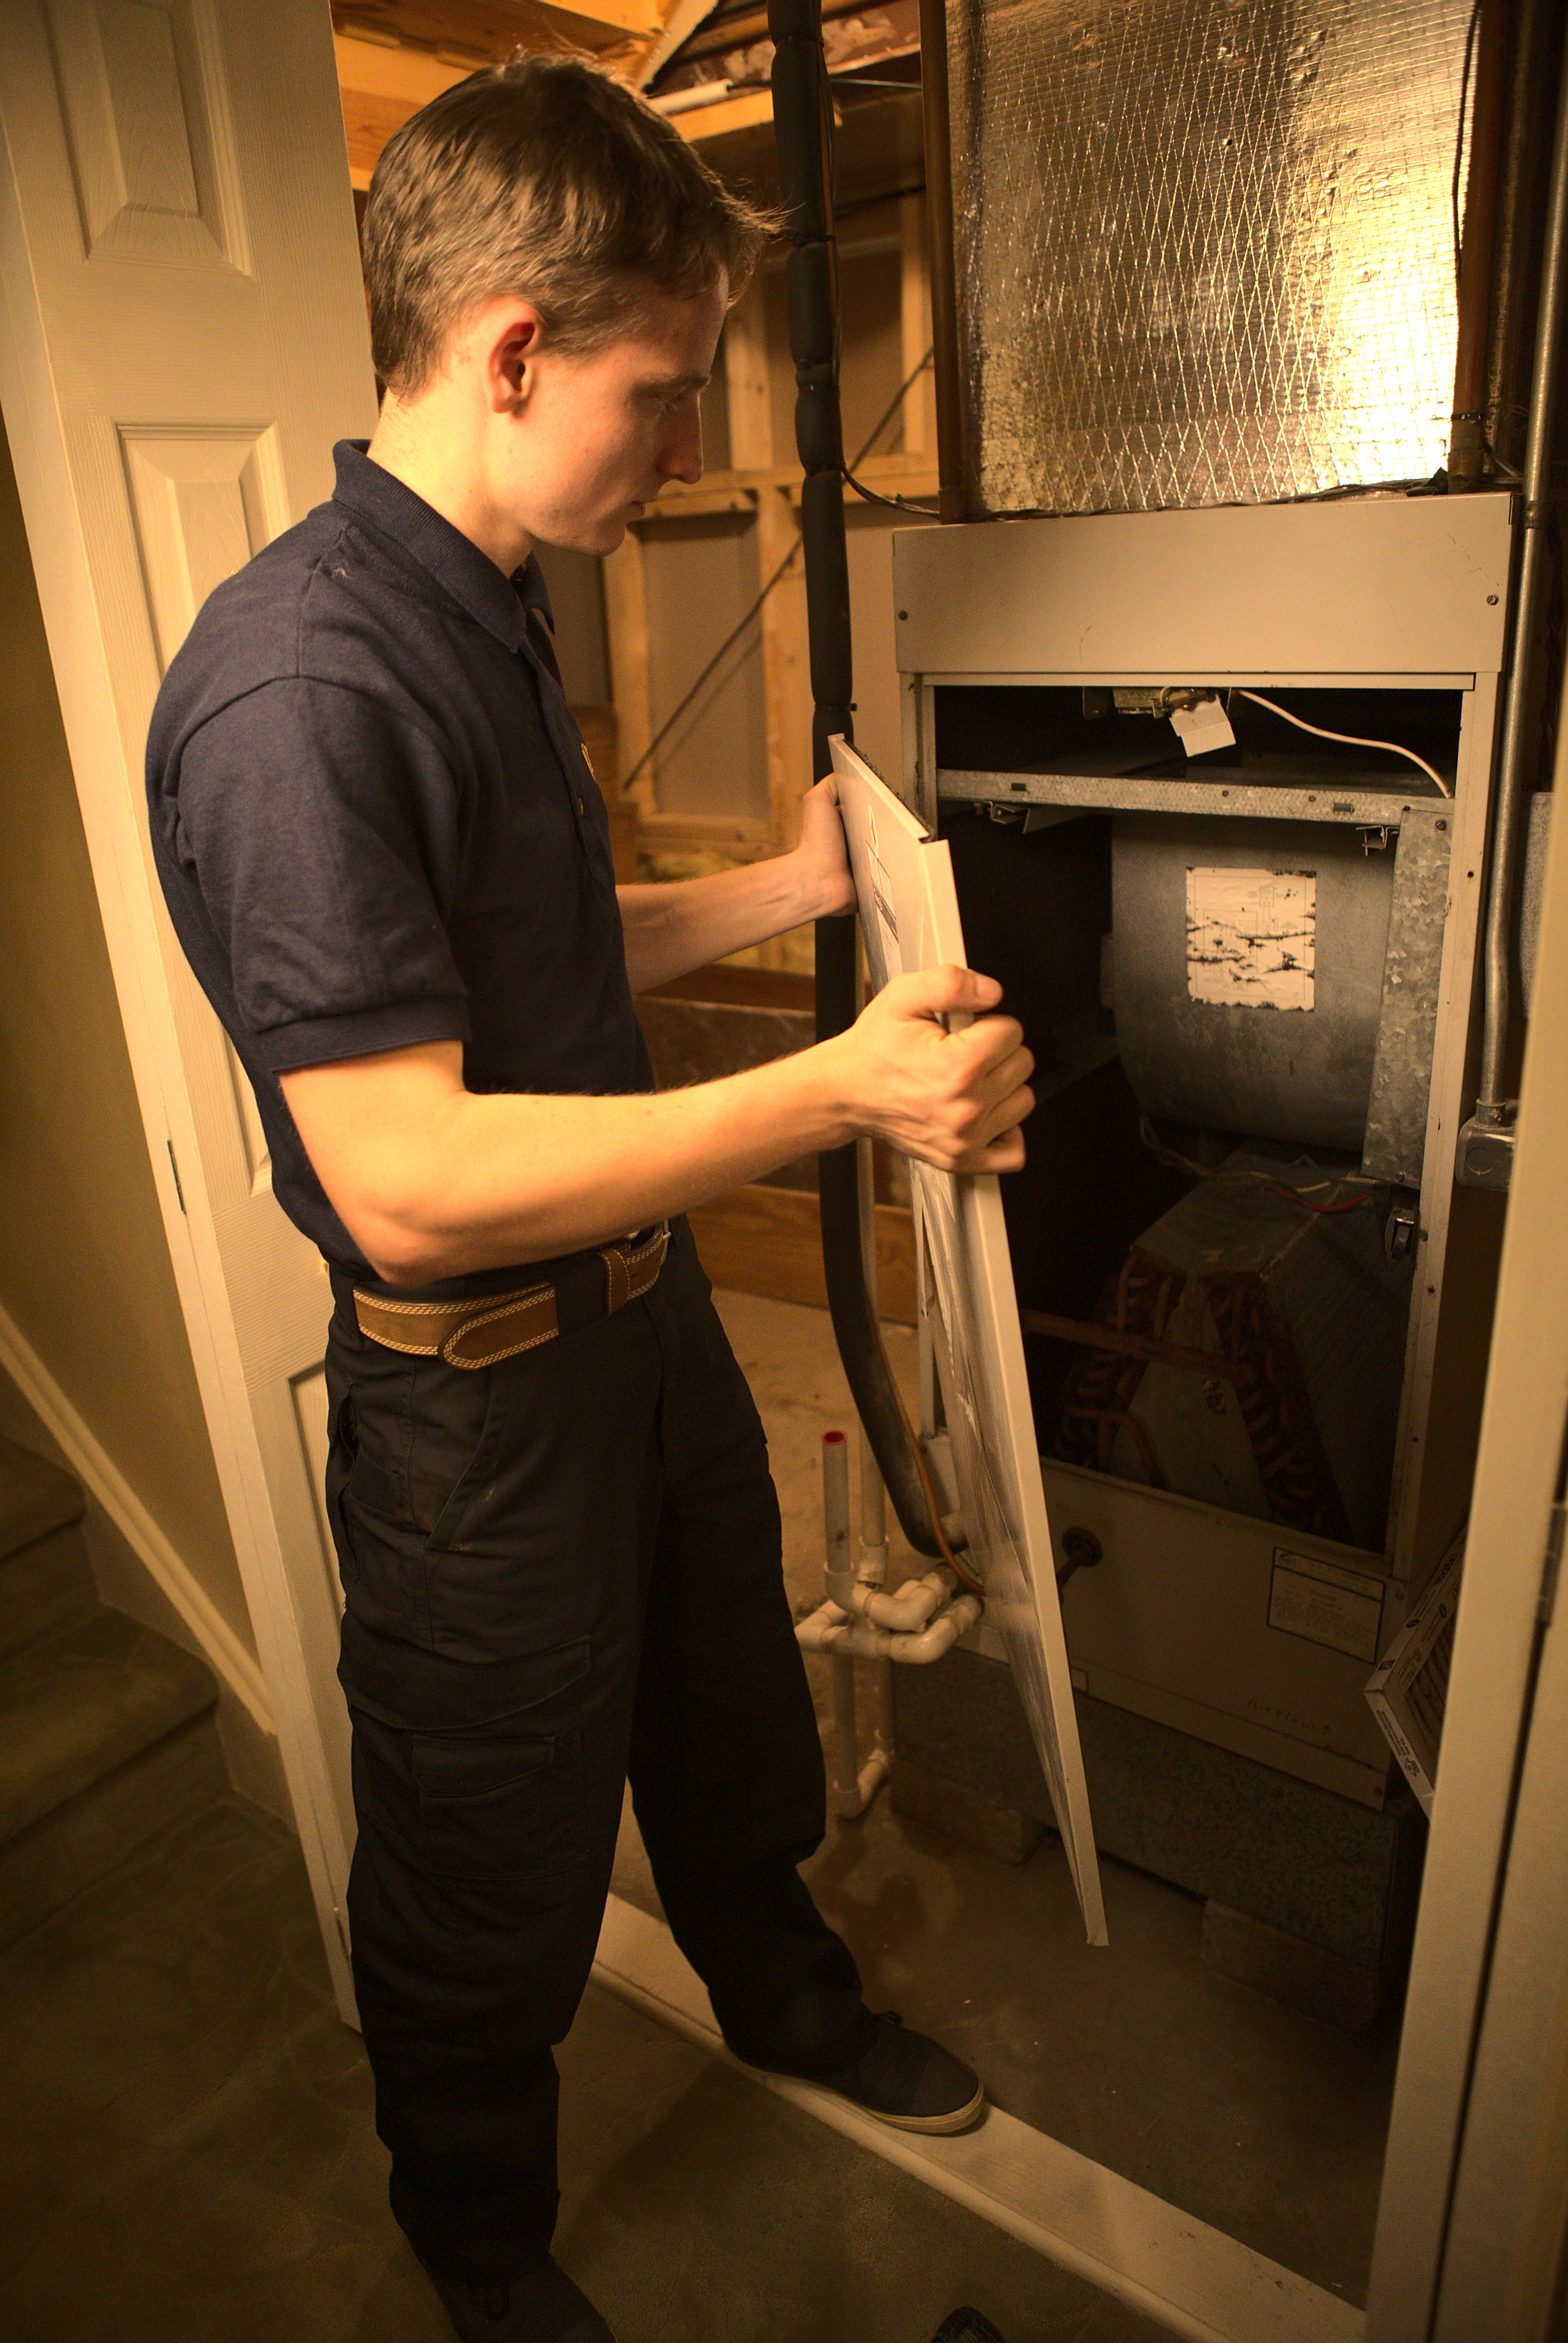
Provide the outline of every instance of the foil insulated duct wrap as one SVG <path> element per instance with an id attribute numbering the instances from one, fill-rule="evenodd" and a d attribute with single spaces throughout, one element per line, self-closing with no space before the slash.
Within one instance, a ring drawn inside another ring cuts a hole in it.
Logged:
<path id="1" fill-rule="evenodd" d="M 970 514 L 1139 509 L 1277 500 L 1353 486 L 1427 478 L 1447 456 L 1456 336 L 1452 196 L 1469 0 L 954 0 L 948 14 L 966 503 Z"/>

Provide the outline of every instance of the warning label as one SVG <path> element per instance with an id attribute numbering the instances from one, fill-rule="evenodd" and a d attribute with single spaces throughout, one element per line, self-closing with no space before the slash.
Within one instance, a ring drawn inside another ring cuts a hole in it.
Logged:
<path id="1" fill-rule="evenodd" d="M 1280 1547 L 1274 1550 L 1268 1622 L 1271 1627 L 1370 1663 L 1376 1661 L 1384 1590 L 1382 1581 Z"/>
<path id="2" fill-rule="evenodd" d="M 1314 1006 L 1315 972 L 1316 874 L 1250 869 L 1188 867 L 1187 874 L 1187 965 L 1189 998 L 1198 1002 L 1311 1012 Z"/>

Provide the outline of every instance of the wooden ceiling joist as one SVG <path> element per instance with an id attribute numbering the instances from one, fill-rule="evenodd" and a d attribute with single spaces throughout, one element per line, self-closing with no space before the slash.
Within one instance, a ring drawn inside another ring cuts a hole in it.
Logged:
<path id="1" fill-rule="evenodd" d="M 766 83 L 771 55 L 765 9 L 758 5 L 716 6 L 715 0 L 572 0 L 571 8 L 544 5 L 544 0 L 334 0 L 332 14 L 352 184 L 364 191 L 385 143 L 415 111 L 480 65 L 500 62 L 519 49 L 531 53 L 575 49 L 593 55 L 639 87 L 661 83 L 657 97 L 687 140 L 705 144 L 769 123 L 772 105 Z M 857 77 L 918 48 L 917 0 L 830 0 L 823 28 L 837 86 L 851 92 Z"/>
<path id="2" fill-rule="evenodd" d="M 363 191 L 386 142 L 413 113 L 481 65 L 501 62 L 520 49 L 531 53 L 575 49 L 597 55 L 640 88 L 710 14 L 713 0 L 574 0 L 570 8 L 542 5 L 540 0 L 337 0 L 331 12 L 352 183 Z M 684 136 L 707 136 L 769 118 L 766 94 L 705 110 L 702 124 L 681 125 Z"/>

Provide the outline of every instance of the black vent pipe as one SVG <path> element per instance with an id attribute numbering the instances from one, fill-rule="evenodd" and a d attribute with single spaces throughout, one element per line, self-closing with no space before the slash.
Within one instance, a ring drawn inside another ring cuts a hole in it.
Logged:
<path id="1" fill-rule="evenodd" d="M 831 772 L 830 739 L 837 733 L 852 741 L 852 662 L 843 497 L 844 454 L 839 386 L 838 275 L 831 196 L 831 104 L 821 33 L 820 0 L 769 0 L 769 25 L 775 49 L 771 85 L 780 186 L 791 247 L 787 265 L 788 314 L 797 382 L 796 437 L 804 476 L 801 505 L 813 716 L 813 779 Z M 869 1302 L 863 1263 L 856 1149 L 851 1145 L 819 1156 L 822 1245 L 831 1320 L 850 1390 L 902 1530 L 915 1550 L 930 1557 L 940 1551 L 930 1504 Z M 825 1040 L 849 1028 L 859 1011 L 854 915 L 818 920 L 815 932 L 817 1035 Z"/>

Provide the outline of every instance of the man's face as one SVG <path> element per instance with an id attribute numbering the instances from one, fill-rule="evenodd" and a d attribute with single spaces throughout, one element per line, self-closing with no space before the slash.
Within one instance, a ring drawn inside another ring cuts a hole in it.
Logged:
<path id="1" fill-rule="evenodd" d="M 693 297 L 649 289 L 634 321 L 605 347 L 586 354 L 555 354 L 546 340 L 531 362 L 528 387 L 508 446 L 504 500 L 529 537 L 556 547 L 598 554 L 613 551 L 668 480 L 696 481 L 703 472 L 699 395 L 711 374 L 726 308 L 727 288 L 722 281 Z"/>

